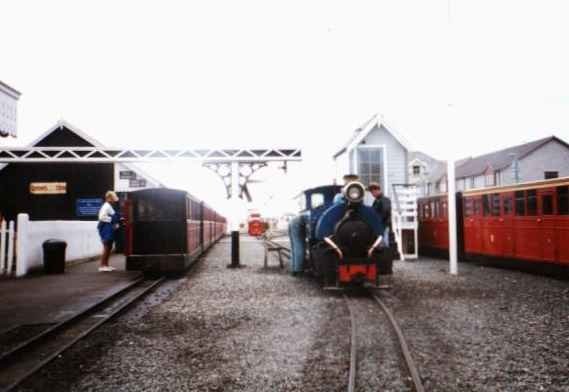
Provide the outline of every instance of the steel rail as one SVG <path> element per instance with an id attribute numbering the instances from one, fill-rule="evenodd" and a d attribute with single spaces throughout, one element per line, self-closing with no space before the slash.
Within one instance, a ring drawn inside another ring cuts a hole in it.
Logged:
<path id="1" fill-rule="evenodd" d="M 109 296 L 105 297 L 83 310 L 55 324 L 43 331 L 22 342 L 0 356 L 0 366 L 4 363 L 24 350 L 34 344 L 36 344 L 45 339 L 50 337 L 53 334 L 71 324 L 95 309 L 114 299 L 144 280 L 142 276 L 130 282 Z M 19 326 L 15 326 L 13 329 L 17 328 Z"/>
<path id="2" fill-rule="evenodd" d="M 65 341 L 63 336 L 63 344 L 45 357 L 32 367 L 24 371 L 9 384 L 1 389 L 2 392 L 10 392 L 31 376 L 36 373 L 71 347 L 107 322 L 111 320 L 163 282 L 166 278 L 162 277 L 154 280 L 137 280 L 136 283 L 107 298 L 97 306 L 91 307 L 74 317 L 69 321 L 62 325 L 58 324 L 59 328 L 55 331 L 51 331 L 50 335 L 58 334 L 62 336 L 74 327 L 79 328 L 80 332 L 69 341 Z M 15 356 L 20 355 L 26 350 L 39 349 L 42 339 L 32 339 L 27 346 L 19 349 Z M 95 314 L 99 307 L 102 313 L 109 308 L 112 310 L 107 314 Z M 97 321 L 89 326 L 89 317 L 96 317 Z M 135 292 L 131 298 L 128 297 L 138 286 L 142 286 L 139 292 Z M 87 323 L 87 328 L 81 330 L 81 322 Z M 113 308 L 113 299 L 119 301 L 118 306 Z M 126 301 L 120 303 L 120 300 L 126 298 Z M 143 286 L 145 282 L 149 282 L 146 287 Z M 118 294 L 124 294 L 123 298 Z"/>
<path id="3" fill-rule="evenodd" d="M 348 381 L 348 385 L 347 392 L 355 392 L 357 369 L 357 326 L 354 312 L 348 296 L 344 293 L 344 297 L 349 311 L 351 324 L 350 352 L 350 363 Z"/>
<path id="4" fill-rule="evenodd" d="M 416 392 L 424 392 L 424 388 L 422 382 L 418 369 L 413 359 L 408 345 L 400 327 L 393 314 L 380 298 L 373 294 L 371 294 L 372 297 L 386 315 L 392 327 L 396 334 L 403 357 L 412 379 L 413 385 Z"/>

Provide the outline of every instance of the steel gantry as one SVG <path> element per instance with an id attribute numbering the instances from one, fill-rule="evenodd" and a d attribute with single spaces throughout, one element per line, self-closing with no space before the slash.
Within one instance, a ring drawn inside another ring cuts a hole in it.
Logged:
<path id="1" fill-rule="evenodd" d="M 300 149 L 131 149 L 88 147 L 0 147 L 0 164 L 21 163 L 125 163 L 188 160 L 198 162 L 216 173 L 223 180 L 233 211 L 230 220 L 232 243 L 232 254 L 230 267 L 239 267 L 239 224 L 238 219 L 239 197 L 248 194 L 247 185 L 249 178 L 253 173 L 272 162 L 283 162 L 285 170 L 288 162 L 302 161 L 302 153 Z"/>

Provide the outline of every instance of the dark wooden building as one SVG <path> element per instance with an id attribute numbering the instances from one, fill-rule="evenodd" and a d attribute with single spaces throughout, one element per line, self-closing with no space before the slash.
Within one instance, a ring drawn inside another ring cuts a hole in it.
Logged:
<path id="1" fill-rule="evenodd" d="M 31 220 L 97 220 L 94 206 L 101 201 L 106 191 L 114 188 L 114 164 L 74 163 L 17 163 L 0 166 L 0 212 L 9 220 L 15 219 L 18 213 L 28 213 Z M 79 134 L 63 123 L 59 123 L 30 146 L 45 147 L 91 147 L 96 145 L 88 137 Z"/>
<path id="2" fill-rule="evenodd" d="M 95 220 L 106 190 L 115 190 L 120 196 L 134 190 L 165 187 L 162 183 L 134 165 L 125 163 L 54 163 L 44 162 L 42 163 L 16 163 L 0 165 L 0 213 L 10 220 L 14 219 L 18 213 L 28 213 L 31 220 Z M 89 147 L 106 148 L 101 143 L 79 129 L 64 121 L 60 121 L 27 147 Z"/>

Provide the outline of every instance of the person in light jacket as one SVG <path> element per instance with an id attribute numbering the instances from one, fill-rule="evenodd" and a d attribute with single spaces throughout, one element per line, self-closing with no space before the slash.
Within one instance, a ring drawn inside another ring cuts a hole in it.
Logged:
<path id="1" fill-rule="evenodd" d="M 115 238 L 115 232 L 120 228 L 120 214 L 114 209 L 113 204 L 117 203 L 119 199 L 115 192 L 109 190 L 105 195 L 105 202 L 99 211 L 98 218 L 98 230 L 103 246 L 99 270 L 101 272 L 107 272 L 115 270 L 115 268 L 109 265 L 109 260 Z"/>

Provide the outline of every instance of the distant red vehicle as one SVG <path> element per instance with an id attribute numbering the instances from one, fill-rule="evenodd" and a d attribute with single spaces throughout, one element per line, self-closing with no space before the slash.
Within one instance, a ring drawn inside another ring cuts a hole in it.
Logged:
<path id="1" fill-rule="evenodd" d="M 457 194 L 457 213 L 459 250 L 466 259 L 499 259 L 516 261 L 528 261 L 535 265 L 555 264 L 569 267 L 569 202 L 569 178 L 559 178 L 500 187 L 472 190 Z M 437 253 L 448 254 L 448 218 L 446 203 L 447 195 L 419 199 L 419 241 L 421 253 Z"/>
<path id="2" fill-rule="evenodd" d="M 248 232 L 250 236 L 260 236 L 264 234 L 266 230 L 266 226 L 264 221 L 261 217 L 260 214 L 251 214 L 248 220 Z"/>

